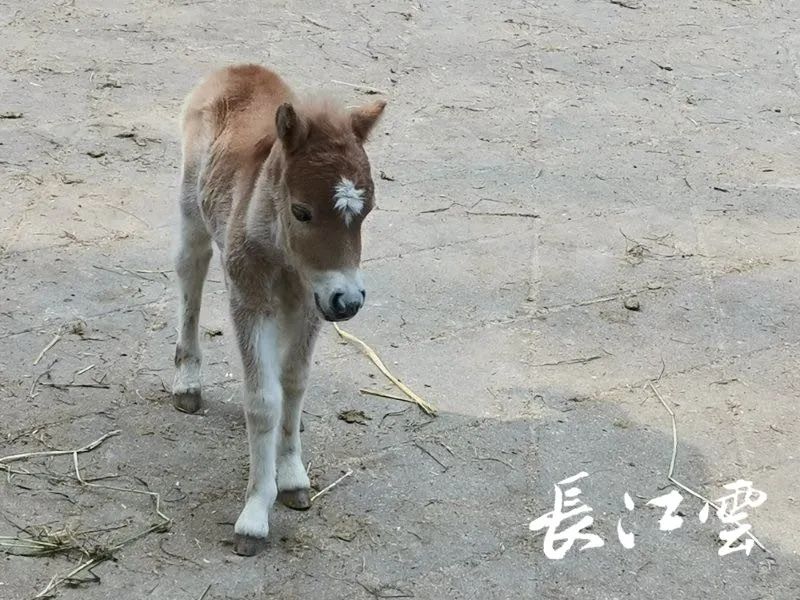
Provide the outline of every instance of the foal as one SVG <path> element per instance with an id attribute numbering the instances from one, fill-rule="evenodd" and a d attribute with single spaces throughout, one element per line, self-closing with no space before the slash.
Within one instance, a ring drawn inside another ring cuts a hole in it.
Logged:
<path id="1" fill-rule="evenodd" d="M 233 321 L 244 370 L 244 405 L 250 452 L 249 480 L 244 508 L 235 524 L 235 552 L 252 556 L 263 548 L 268 532 L 268 512 L 276 498 L 293 509 L 308 509 L 310 484 L 301 458 L 300 419 L 310 360 L 321 320 L 340 321 L 354 317 L 366 299 L 360 269 L 361 223 L 373 206 L 373 184 L 363 144 L 385 107 L 383 100 L 348 112 L 329 102 L 298 103 L 292 91 L 277 74 L 257 65 L 228 67 L 211 75 L 188 95 L 182 116 L 183 156 L 180 198 L 181 228 L 177 267 L 180 289 L 180 325 L 175 357 L 174 403 L 178 409 L 193 413 L 200 407 L 201 393 L 198 325 L 202 290 L 214 242 L 221 252 Z"/>

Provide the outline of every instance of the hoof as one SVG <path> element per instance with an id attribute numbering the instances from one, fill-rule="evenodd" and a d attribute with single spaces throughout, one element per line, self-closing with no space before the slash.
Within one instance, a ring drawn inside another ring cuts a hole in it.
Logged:
<path id="1" fill-rule="evenodd" d="M 194 413 L 198 411 L 202 404 L 201 394 L 199 390 L 197 391 L 189 391 L 181 393 L 177 393 L 173 395 L 173 404 L 177 410 L 186 413 Z"/>
<path id="2" fill-rule="evenodd" d="M 238 534 L 234 533 L 234 552 L 239 555 L 244 556 L 253 556 L 258 554 L 266 548 L 267 544 L 267 539 L 243 534 Z"/>
<path id="3" fill-rule="evenodd" d="M 278 495 L 278 501 L 291 509 L 303 511 L 308 510 L 311 506 L 309 491 L 309 489 L 301 489 L 280 491 Z"/>

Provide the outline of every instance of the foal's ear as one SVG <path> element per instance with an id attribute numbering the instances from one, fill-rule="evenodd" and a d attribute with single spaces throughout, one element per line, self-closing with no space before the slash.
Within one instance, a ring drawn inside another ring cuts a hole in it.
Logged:
<path id="1" fill-rule="evenodd" d="M 352 110 L 350 114 L 351 126 L 357 138 L 363 143 L 368 138 L 369 134 L 381 115 L 386 105 L 386 100 L 379 100 L 370 104 L 362 106 Z"/>
<path id="2" fill-rule="evenodd" d="M 287 151 L 292 152 L 298 149 L 306 139 L 308 130 L 307 124 L 303 118 L 297 114 L 293 106 L 289 103 L 284 103 L 277 109 L 276 116 L 276 128 L 278 137 Z"/>

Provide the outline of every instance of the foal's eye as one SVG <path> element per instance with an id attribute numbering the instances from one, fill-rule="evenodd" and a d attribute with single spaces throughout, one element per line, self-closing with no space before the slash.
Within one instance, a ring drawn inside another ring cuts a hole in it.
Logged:
<path id="1" fill-rule="evenodd" d="M 297 220 L 301 222 L 306 222 L 310 221 L 312 217 L 311 212 L 308 208 L 302 205 L 298 204 L 292 204 L 291 209 L 292 213 Z"/>

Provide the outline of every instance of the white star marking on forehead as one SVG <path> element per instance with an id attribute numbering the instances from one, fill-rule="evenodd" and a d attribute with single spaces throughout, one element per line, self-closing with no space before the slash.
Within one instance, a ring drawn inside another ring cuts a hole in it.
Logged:
<path id="1" fill-rule="evenodd" d="M 363 209 L 364 205 L 363 194 L 364 196 L 364 190 L 356 188 L 354 183 L 349 179 L 343 177 L 340 182 L 335 186 L 334 201 L 334 205 L 337 210 L 341 212 L 346 225 L 349 226 L 354 216 L 359 215 Z"/>

